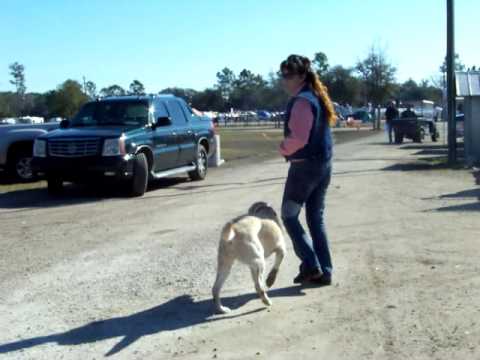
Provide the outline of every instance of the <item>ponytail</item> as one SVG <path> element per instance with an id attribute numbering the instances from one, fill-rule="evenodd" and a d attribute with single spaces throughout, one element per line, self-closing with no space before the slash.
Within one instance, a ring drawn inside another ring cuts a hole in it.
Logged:
<path id="1" fill-rule="evenodd" d="M 320 100 L 323 105 L 323 108 L 326 113 L 327 122 L 330 127 L 334 127 L 337 121 L 337 117 L 333 103 L 328 93 L 327 87 L 323 84 L 318 75 L 313 71 L 309 70 L 306 75 L 306 82 L 311 86 L 312 90 L 315 94 Z"/>

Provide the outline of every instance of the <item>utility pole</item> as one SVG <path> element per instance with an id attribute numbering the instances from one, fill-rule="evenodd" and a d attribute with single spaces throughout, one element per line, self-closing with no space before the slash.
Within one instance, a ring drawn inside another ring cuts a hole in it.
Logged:
<path id="1" fill-rule="evenodd" d="M 448 132 L 448 159 L 450 164 L 456 163 L 457 158 L 456 129 L 456 97 L 454 71 L 455 73 L 455 57 L 454 34 L 454 0 L 447 0 L 447 55 L 446 59 L 447 67 L 447 110 Z"/>

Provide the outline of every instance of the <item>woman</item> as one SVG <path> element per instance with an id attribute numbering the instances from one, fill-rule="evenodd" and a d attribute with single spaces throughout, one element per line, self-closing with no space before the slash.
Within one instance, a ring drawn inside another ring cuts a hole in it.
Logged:
<path id="1" fill-rule="evenodd" d="M 282 219 L 288 233 L 292 240 L 295 252 L 301 261 L 299 276 L 294 279 L 294 283 L 302 283 L 311 282 L 320 285 L 330 285 L 332 280 L 332 266 L 324 220 L 325 196 L 330 182 L 332 171 L 331 163 L 333 142 L 330 128 L 336 124 L 336 116 L 332 102 L 325 87 L 312 67 L 309 58 L 297 55 L 292 55 L 280 64 L 280 72 L 285 90 L 290 94 L 291 98 L 287 106 L 284 129 L 284 139 L 280 146 L 280 153 L 291 163 L 286 183 L 282 204 Z M 306 217 L 310 235 L 305 232 L 299 220 L 299 214 L 304 204 L 306 208 Z"/>

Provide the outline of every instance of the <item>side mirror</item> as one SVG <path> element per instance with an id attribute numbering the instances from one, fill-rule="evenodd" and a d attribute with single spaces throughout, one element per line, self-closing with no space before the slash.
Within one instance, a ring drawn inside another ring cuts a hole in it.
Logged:
<path id="1" fill-rule="evenodd" d="M 171 126 L 172 124 L 171 119 L 168 117 L 159 117 L 158 119 L 157 117 L 156 127 L 164 127 Z"/>
<path id="2" fill-rule="evenodd" d="M 65 129 L 69 127 L 70 127 L 70 121 L 67 119 L 61 121 L 59 126 L 60 126 L 61 129 Z"/>

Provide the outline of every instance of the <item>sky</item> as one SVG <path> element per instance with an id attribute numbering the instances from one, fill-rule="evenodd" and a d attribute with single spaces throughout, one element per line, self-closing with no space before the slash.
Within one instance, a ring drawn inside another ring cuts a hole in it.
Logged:
<path id="1" fill-rule="evenodd" d="M 83 77 L 96 83 L 98 89 L 114 84 L 127 88 L 133 79 L 138 79 L 145 85 L 147 92 L 156 92 L 167 87 L 187 87 L 199 90 L 215 85 L 217 72 L 226 66 L 238 73 L 244 68 L 266 76 L 271 71 L 276 71 L 279 63 L 293 52 L 311 57 L 320 50 L 328 56 L 330 65 L 354 66 L 357 61 L 365 57 L 372 45 L 383 48 L 389 59 L 397 69 L 397 81 L 429 79 L 436 74 L 446 52 L 446 0 L 440 0 L 242 0 L 138 0 L 134 1 L 118 0 L 0 0 L 0 91 L 13 90 L 7 65 L 17 61 L 25 66 L 27 91 L 42 92 L 53 89 L 69 78 L 82 81 Z M 479 29 L 480 0 L 455 0 L 456 30 L 456 49 L 466 66 L 480 65 Z"/>

